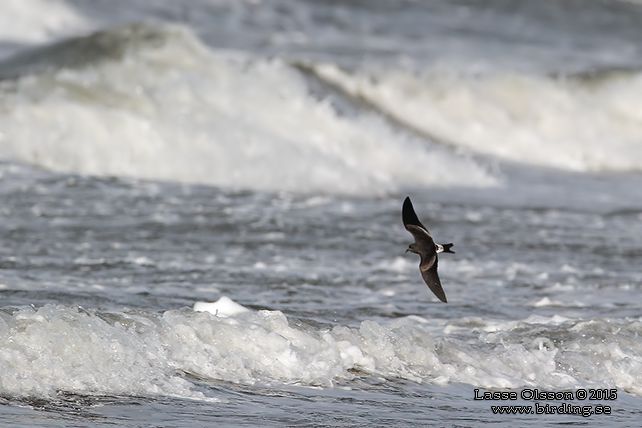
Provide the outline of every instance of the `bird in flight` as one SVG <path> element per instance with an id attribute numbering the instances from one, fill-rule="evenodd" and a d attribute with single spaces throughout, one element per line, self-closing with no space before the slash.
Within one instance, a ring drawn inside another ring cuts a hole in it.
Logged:
<path id="1" fill-rule="evenodd" d="M 409 197 L 406 197 L 403 204 L 402 211 L 402 218 L 404 226 L 414 237 L 415 242 L 410 244 L 406 252 L 410 251 L 420 256 L 420 263 L 419 267 L 423 279 L 432 292 L 443 302 L 446 303 L 447 299 L 442 287 L 437 271 L 438 263 L 438 259 L 437 254 L 442 252 L 455 253 L 451 249 L 453 243 L 445 244 L 441 244 L 435 243 L 427 228 L 419 221 Z"/>

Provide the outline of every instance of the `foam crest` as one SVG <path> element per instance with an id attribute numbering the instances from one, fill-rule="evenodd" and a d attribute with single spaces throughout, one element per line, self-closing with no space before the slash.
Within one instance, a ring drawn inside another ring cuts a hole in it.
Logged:
<path id="1" fill-rule="evenodd" d="M 207 312 L 216 316 L 225 317 L 233 316 L 248 311 L 246 307 L 242 306 L 225 296 L 223 296 L 215 302 L 196 302 L 193 307 L 194 311 L 201 312 Z"/>
<path id="2" fill-rule="evenodd" d="M 35 311 L 30 308 L 18 311 L 12 315 L 0 314 L 0 336 L 3 346 L 0 352 L 0 369 L 4 373 L 0 380 L 0 394 L 14 397 L 51 396 L 60 391 L 94 394 L 152 395 L 160 394 L 202 399 L 203 395 L 192 391 L 190 383 L 175 374 L 167 353 L 159 339 L 158 319 L 134 317 L 122 317 L 116 322 L 108 322 L 103 318 L 61 306 L 47 305 Z"/>
<path id="3" fill-rule="evenodd" d="M 73 31 L 86 31 L 90 26 L 89 22 L 63 1 L 55 0 L 5 0 L 0 3 L 0 41 L 5 43 L 9 42 L 16 43 L 35 43 L 48 41 L 54 36 L 69 34 Z M 0 54 L 4 53 L 0 48 Z"/>
<path id="4" fill-rule="evenodd" d="M 642 347 L 638 339 L 642 326 L 640 321 L 537 319 L 486 324 L 478 319 L 465 340 L 461 333 L 436 337 L 425 320 L 410 316 L 385 323 L 366 320 L 355 327 L 339 326 L 318 329 L 290 320 L 280 311 L 242 311 L 223 317 L 204 312 L 173 310 L 162 313 L 98 313 L 60 306 L 47 305 L 36 310 L 28 308 L 10 314 L 0 313 L 0 338 L 5 344 L 0 352 L 0 394 L 7 396 L 50 396 L 60 391 L 89 394 L 170 395 L 205 399 L 183 375 L 187 373 L 202 380 L 244 383 L 281 383 L 329 387 L 338 381 L 349 382 L 357 372 L 390 379 L 401 378 L 419 382 L 441 383 L 461 382 L 484 387 L 516 388 L 525 385 L 550 388 L 568 388 L 583 385 L 612 386 L 641 395 Z M 446 326 L 445 331 L 455 331 L 457 326 Z M 225 305 L 237 304 L 230 299 Z"/>
<path id="5" fill-rule="evenodd" d="M 39 50 L 39 72 L 3 84 L 0 91 L 0 107 L 5 112 L 0 119 L 0 157 L 32 163 L 57 171 L 98 175 L 113 175 L 208 184 L 236 188 L 309 192 L 382 194 L 405 186 L 442 185 L 492 185 L 494 177 L 469 159 L 441 150 L 432 149 L 422 141 L 399 134 L 381 119 L 371 115 L 341 116 L 329 102 L 312 95 L 302 74 L 282 61 L 255 59 L 208 50 L 186 29 L 170 26 L 135 25 L 111 30 Z M 5 64 L 6 69 L 30 70 L 22 56 L 13 64 Z"/>
<path id="6" fill-rule="evenodd" d="M 642 147 L 639 143 L 639 130 L 642 123 L 642 115 L 636 107 L 642 94 L 642 74 L 634 72 L 628 73 L 605 72 L 601 74 L 563 78 L 538 75 L 516 74 L 497 74 L 469 76 L 458 73 L 436 71 L 423 73 L 395 70 L 350 73 L 331 65 L 313 67 L 316 74 L 357 98 L 366 100 L 388 115 L 445 143 L 509 160 L 576 171 L 642 171 Z"/>

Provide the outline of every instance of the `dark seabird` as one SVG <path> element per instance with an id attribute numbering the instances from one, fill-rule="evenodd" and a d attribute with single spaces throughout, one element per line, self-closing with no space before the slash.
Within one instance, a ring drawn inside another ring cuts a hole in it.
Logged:
<path id="1" fill-rule="evenodd" d="M 444 292 L 437 272 L 438 262 L 437 254 L 441 252 L 454 253 L 451 249 L 453 243 L 445 244 L 441 244 L 435 243 L 427 228 L 419 221 L 409 197 L 406 197 L 403 204 L 402 213 L 402 217 L 405 228 L 413 235 L 415 242 L 409 245 L 408 249 L 406 250 L 420 255 L 420 272 L 425 282 L 432 292 L 443 302 L 447 302 L 446 296 Z"/>

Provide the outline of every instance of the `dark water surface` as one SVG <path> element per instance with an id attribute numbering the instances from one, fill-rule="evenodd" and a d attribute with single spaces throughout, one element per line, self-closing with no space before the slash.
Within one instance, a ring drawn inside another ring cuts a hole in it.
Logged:
<path id="1" fill-rule="evenodd" d="M 15 20 L 1 21 L 0 112 L 0 424 L 10 426 L 282 426 L 286 425 L 468 426 L 521 424 L 639 426 L 642 389 L 642 175 L 640 143 L 639 6 L 622 2 L 337 2 L 136 2 L 51 2 L 45 14 L 35 2 L 2 5 Z M 474 391 L 617 389 L 617 400 L 538 400 L 539 405 L 611 406 L 611 415 L 495 415 L 490 405 L 535 405 L 534 401 L 474 401 Z M 454 242 L 456 254 L 440 256 L 439 270 L 449 304 L 438 303 L 420 279 L 415 255 L 403 253 L 411 239 L 401 224 L 401 202 L 407 194 L 438 242 Z M 194 303 L 220 300 L 214 313 L 193 311 Z"/>

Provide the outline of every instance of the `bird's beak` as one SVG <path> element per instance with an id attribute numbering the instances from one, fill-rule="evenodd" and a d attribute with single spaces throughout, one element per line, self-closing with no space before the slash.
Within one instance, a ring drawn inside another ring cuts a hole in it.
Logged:
<path id="1" fill-rule="evenodd" d="M 407 249 L 406 248 L 405 253 L 409 252 L 409 249 Z"/>

